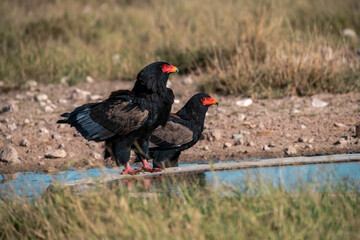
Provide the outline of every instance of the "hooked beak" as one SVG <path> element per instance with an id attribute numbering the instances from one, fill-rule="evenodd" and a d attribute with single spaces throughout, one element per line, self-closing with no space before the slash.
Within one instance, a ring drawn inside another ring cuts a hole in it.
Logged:
<path id="1" fill-rule="evenodd" d="M 179 73 L 179 71 L 177 67 L 173 66 L 173 72 Z"/>

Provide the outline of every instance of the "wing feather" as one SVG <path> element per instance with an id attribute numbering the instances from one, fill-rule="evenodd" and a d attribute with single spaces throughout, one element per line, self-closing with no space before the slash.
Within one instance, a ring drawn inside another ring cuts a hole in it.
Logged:
<path id="1" fill-rule="evenodd" d="M 138 104 L 120 99 L 112 98 L 102 103 L 91 109 L 90 116 L 92 120 L 106 129 L 118 135 L 125 135 L 131 132 L 140 128 L 148 117 L 149 112 L 146 110 L 141 110 Z"/>
<path id="2" fill-rule="evenodd" d="M 183 125 L 172 121 L 168 121 L 165 127 L 160 126 L 154 130 L 150 139 L 150 148 L 165 148 L 178 147 L 190 142 L 193 140 L 193 133 L 190 129 Z"/>

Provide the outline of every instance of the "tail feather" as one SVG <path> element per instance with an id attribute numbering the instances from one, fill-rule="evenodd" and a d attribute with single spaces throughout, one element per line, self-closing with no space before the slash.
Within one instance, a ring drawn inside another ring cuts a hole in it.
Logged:
<path id="1" fill-rule="evenodd" d="M 62 117 L 66 117 L 66 118 L 70 117 L 70 113 L 67 112 L 60 115 Z"/>
<path id="2" fill-rule="evenodd" d="M 69 124 L 73 127 L 75 127 L 78 132 L 80 132 L 83 137 L 88 140 L 98 141 L 102 141 L 109 138 L 113 137 L 115 134 L 94 121 L 90 116 L 90 111 L 93 106 L 97 105 L 97 103 L 87 104 L 76 108 L 73 112 L 69 113 L 65 113 L 60 116 L 68 118 L 66 119 L 58 120 L 57 123 L 65 123 Z"/>
<path id="3" fill-rule="evenodd" d="M 68 119 L 62 119 L 60 120 L 59 120 L 55 123 L 63 124 L 67 124 L 68 123 Z"/>

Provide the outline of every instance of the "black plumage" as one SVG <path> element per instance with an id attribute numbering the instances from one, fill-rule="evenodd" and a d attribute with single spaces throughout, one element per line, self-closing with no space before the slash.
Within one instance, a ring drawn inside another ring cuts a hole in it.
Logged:
<path id="1" fill-rule="evenodd" d="M 174 95 L 171 89 L 165 88 L 170 74 L 174 72 L 178 72 L 177 68 L 165 62 L 156 62 L 147 66 L 139 72 L 134 86 L 131 91 L 123 90 L 112 92 L 108 99 L 101 102 L 85 104 L 77 108 L 72 113 L 65 113 L 60 116 L 67 118 L 57 122 L 69 124 L 77 130 L 86 140 L 101 141 L 105 141 L 106 149 L 115 160 L 117 165 L 124 164 L 125 168 L 124 173 L 136 173 L 131 168 L 129 162 L 131 146 L 137 142 L 144 152 L 145 156 L 148 152 L 148 142 L 152 132 L 160 125 L 165 125 L 167 121 L 174 99 Z M 146 160 L 142 157 L 144 165 L 144 170 L 153 171 L 148 165 Z"/>
<path id="2" fill-rule="evenodd" d="M 154 167 L 161 167 L 161 168 L 178 166 L 178 159 L 182 151 L 183 151 L 195 145 L 200 138 L 203 130 L 205 117 L 207 111 L 210 106 L 218 103 L 215 99 L 204 93 L 198 93 L 191 98 L 184 106 L 184 107 L 174 114 L 170 114 L 170 116 L 166 126 L 160 126 L 153 131 L 150 141 L 149 155 L 153 158 Z"/>

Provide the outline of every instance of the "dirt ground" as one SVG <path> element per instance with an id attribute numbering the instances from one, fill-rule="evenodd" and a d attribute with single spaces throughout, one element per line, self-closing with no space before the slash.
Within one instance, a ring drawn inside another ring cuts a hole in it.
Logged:
<path id="1" fill-rule="evenodd" d="M 180 158 L 180 162 L 193 162 L 215 160 L 225 161 L 287 156 L 360 152 L 360 144 L 355 132 L 355 127 L 360 120 L 360 92 L 341 95 L 322 94 L 310 97 L 288 97 L 281 99 L 252 99 L 252 103 L 246 107 L 240 105 L 243 98 L 236 96 L 219 96 L 215 94 L 210 94 L 219 101 L 219 106 L 211 106 L 206 117 L 203 138 L 194 147 L 183 152 Z M 110 81 L 92 82 L 90 78 L 88 82 L 75 86 L 64 84 L 37 85 L 31 82 L 21 90 L 5 93 L 0 91 L 0 152 L 11 145 L 13 161 L 0 161 L 0 173 L 5 174 L 21 171 L 41 171 L 49 173 L 53 173 L 73 167 L 80 169 L 108 166 L 115 167 L 115 163 L 108 159 L 103 159 L 103 144 L 85 141 L 74 128 L 56 123 L 61 113 L 70 111 L 79 105 L 104 99 L 113 91 L 119 89 L 130 89 L 134 82 Z M 196 77 L 171 77 L 171 86 L 176 96 L 176 102 L 173 106 L 174 112 L 181 108 L 192 95 L 196 93 Z M 313 107 L 318 99 L 329 104 L 322 107 Z M 59 155 L 58 158 L 48 158 L 50 154 Z"/>

